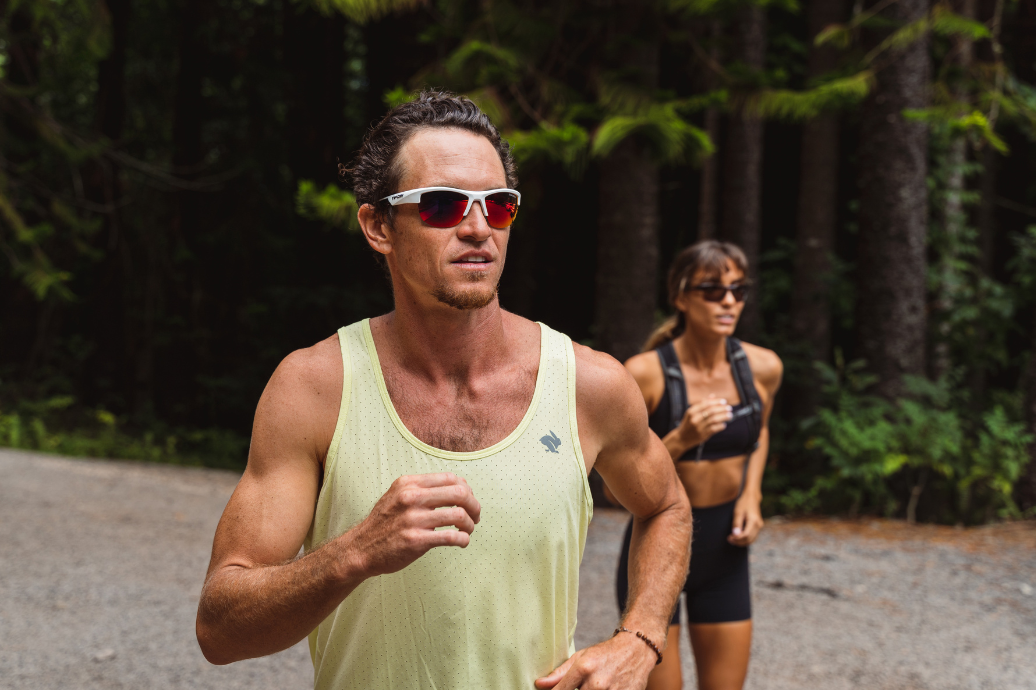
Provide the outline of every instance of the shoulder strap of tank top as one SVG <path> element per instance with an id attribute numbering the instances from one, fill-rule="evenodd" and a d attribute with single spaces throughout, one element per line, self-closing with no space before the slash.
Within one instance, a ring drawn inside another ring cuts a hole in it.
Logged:
<path id="1" fill-rule="evenodd" d="M 687 407 L 686 387 L 680 364 L 673 345 L 671 341 L 656 349 L 660 360 L 665 378 L 665 384 L 666 394 L 669 398 L 670 406 L 670 429 L 675 429 L 680 425 Z"/>
<path id="2" fill-rule="evenodd" d="M 754 384 L 754 378 L 746 355 L 740 341 L 735 337 L 727 337 L 727 353 L 728 361 L 731 367 L 732 376 L 740 398 L 743 403 L 750 405 L 752 412 L 750 416 L 754 427 L 753 432 L 758 434 L 762 426 L 762 403 Z"/>

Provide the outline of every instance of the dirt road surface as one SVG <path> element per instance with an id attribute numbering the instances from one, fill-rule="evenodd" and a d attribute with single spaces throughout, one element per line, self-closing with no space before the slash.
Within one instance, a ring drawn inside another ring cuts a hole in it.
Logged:
<path id="1" fill-rule="evenodd" d="M 0 689 L 282 689 L 311 687 L 312 669 L 304 644 L 271 657 L 218 668 L 203 659 L 194 637 L 194 617 L 216 522 L 238 479 L 231 472 L 120 462 L 72 459 L 0 449 Z M 751 552 L 755 634 L 749 690 L 849 689 L 888 690 L 1036 690 L 1036 523 L 1023 523 L 970 530 L 910 526 L 887 521 L 849 522 L 819 521 L 772 521 Z M 577 647 L 606 638 L 615 626 L 614 572 L 625 515 L 616 510 L 598 510 L 592 523 L 582 567 Z M 684 639 L 685 687 L 695 688 L 693 664 Z"/>

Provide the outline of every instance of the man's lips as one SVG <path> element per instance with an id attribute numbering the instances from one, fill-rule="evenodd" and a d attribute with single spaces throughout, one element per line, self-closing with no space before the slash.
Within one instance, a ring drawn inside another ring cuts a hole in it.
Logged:
<path id="1" fill-rule="evenodd" d="M 480 267 L 487 266 L 493 262 L 493 259 L 484 255 L 465 255 L 451 262 L 452 264 L 467 267 Z"/>

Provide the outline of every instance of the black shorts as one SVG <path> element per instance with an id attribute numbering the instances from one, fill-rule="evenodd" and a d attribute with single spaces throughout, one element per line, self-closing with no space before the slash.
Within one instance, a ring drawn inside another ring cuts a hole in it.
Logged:
<path id="1" fill-rule="evenodd" d="M 732 527 L 735 500 L 728 503 L 706 508 L 694 508 L 693 515 L 692 555 L 688 574 L 683 590 L 686 594 L 687 617 L 690 624 L 743 621 L 751 619 L 748 548 L 735 546 L 726 541 Z M 628 588 L 628 573 L 629 551 L 633 524 L 631 520 L 626 529 L 616 580 L 617 594 L 620 612 L 625 610 Z M 681 624 L 680 608 L 677 602 L 670 625 Z"/>

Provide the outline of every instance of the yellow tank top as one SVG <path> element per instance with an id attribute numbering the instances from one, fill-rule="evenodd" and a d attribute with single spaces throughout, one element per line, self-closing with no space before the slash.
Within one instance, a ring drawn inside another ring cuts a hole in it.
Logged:
<path id="1" fill-rule="evenodd" d="M 346 531 L 365 518 L 396 477 L 409 474 L 452 472 L 466 479 L 483 508 L 468 548 L 436 547 L 401 571 L 363 581 L 309 637 L 317 690 L 363 689 L 492 690 L 527 689 L 574 653 L 579 571 L 592 504 L 577 433 L 575 395 L 575 358 L 570 339 L 541 324 L 540 360 L 533 399 L 518 428 L 494 446 L 474 452 L 450 452 L 427 445 L 410 433 L 397 415 L 387 391 L 367 320 L 338 330 L 344 366 L 343 397 L 306 550 Z"/>

